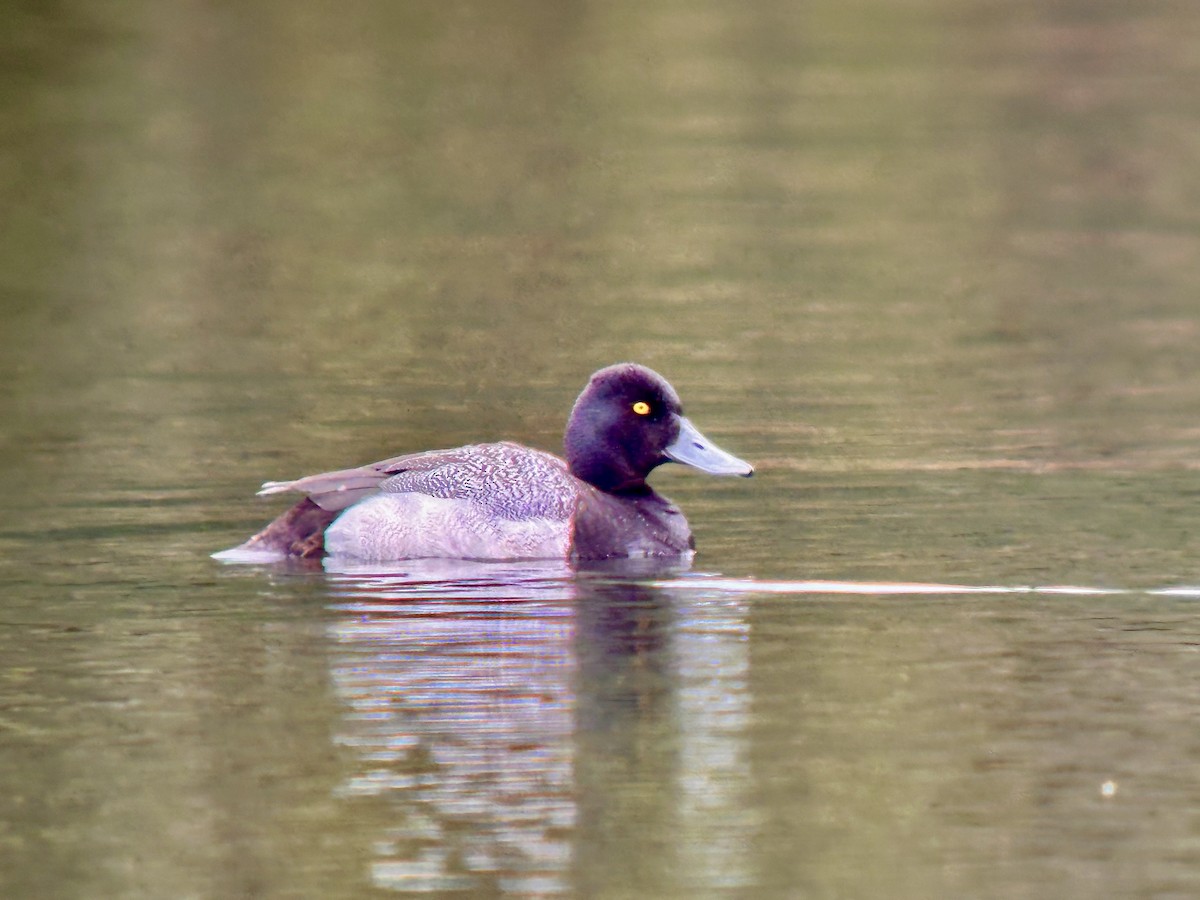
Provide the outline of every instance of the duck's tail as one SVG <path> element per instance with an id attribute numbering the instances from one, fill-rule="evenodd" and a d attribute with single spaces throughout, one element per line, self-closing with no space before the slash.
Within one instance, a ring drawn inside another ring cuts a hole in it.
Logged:
<path id="1" fill-rule="evenodd" d="M 340 514 L 340 510 L 325 510 L 306 496 L 241 545 L 213 554 L 213 558 L 229 562 L 268 562 L 287 558 L 318 559 L 325 555 L 324 542 L 325 529 Z"/>

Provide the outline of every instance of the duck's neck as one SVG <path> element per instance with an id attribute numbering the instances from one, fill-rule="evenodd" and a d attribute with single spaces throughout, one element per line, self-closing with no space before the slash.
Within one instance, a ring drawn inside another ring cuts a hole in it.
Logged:
<path id="1" fill-rule="evenodd" d="M 622 455 L 612 453 L 608 444 L 586 421 L 582 422 L 574 416 L 565 434 L 564 447 L 567 462 L 572 475 L 607 493 L 636 496 L 651 492 L 645 481 L 645 473 L 637 471 L 629 460 Z"/>
<path id="2" fill-rule="evenodd" d="M 633 496 L 646 494 L 651 491 L 643 476 L 623 467 L 601 453 L 578 450 L 574 453 L 568 443 L 567 450 L 567 462 L 572 475 L 607 493 Z"/>

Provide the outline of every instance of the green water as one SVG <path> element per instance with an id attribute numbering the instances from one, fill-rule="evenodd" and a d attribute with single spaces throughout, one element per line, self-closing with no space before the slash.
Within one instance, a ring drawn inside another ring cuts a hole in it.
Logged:
<path id="1" fill-rule="evenodd" d="M 1189 3 L 719 3 L 165 4 L 115 2 L 8 3 L 0 36 L 0 497 L 0 894 L 7 897 L 345 897 L 423 895 L 633 897 L 1189 897 L 1200 891 L 1196 592 L 1160 592 L 1197 583 L 1200 288 L 1199 47 Z M 551 567 L 410 569 L 392 577 L 217 565 L 207 554 L 240 541 L 280 508 L 252 495 L 259 484 L 424 449 L 503 437 L 557 450 L 569 405 L 592 370 L 625 358 L 649 364 L 672 380 L 697 426 L 758 470 L 750 481 L 665 469 L 653 481 L 687 511 L 700 551 L 690 573 L 571 573 Z M 1105 588 L 1112 593 L 887 593 L 864 582 Z"/>

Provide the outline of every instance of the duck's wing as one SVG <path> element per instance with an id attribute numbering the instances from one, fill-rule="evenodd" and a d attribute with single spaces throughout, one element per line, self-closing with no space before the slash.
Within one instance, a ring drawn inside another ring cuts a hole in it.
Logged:
<path id="1" fill-rule="evenodd" d="M 509 518 L 536 515 L 565 515 L 572 497 L 564 486 L 567 478 L 565 463 L 553 455 L 508 442 L 500 442 L 407 454 L 359 467 L 316 474 L 289 481 L 265 482 L 257 494 L 261 496 L 290 492 L 304 493 L 323 510 L 340 511 L 375 493 L 421 493 L 436 497 L 472 500 Z"/>
<path id="2" fill-rule="evenodd" d="M 468 445 L 450 450 L 399 458 L 390 462 L 388 477 L 380 483 L 379 490 L 385 493 L 418 493 L 438 498 L 467 501 L 494 517 L 512 520 L 537 518 L 566 519 L 573 511 L 577 497 L 578 483 L 569 473 L 565 462 L 554 455 L 510 442 Z"/>
<path id="3" fill-rule="evenodd" d="M 421 470 L 438 465 L 439 459 L 458 451 L 429 451 L 400 456 L 363 466 L 316 474 L 289 481 L 267 481 L 256 494 L 264 496 L 288 492 L 297 492 L 305 494 L 322 509 L 329 511 L 340 511 L 364 498 L 380 491 L 382 482 L 401 472 L 411 469 Z"/>

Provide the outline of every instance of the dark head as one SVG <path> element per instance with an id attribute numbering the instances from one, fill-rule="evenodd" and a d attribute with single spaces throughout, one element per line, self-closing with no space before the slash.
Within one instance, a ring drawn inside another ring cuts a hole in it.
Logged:
<path id="1" fill-rule="evenodd" d="M 575 403 L 565 433 L 565 455 L 573 475 L 611 494 L 646 491 L 645 479 L 656 466 L 669 461 L 684 463 L 711 474 L 751 476 L 753 468 L 710 442 L 683 416 L 680 401 L 674 389 L 658 373 L 633 363 L 612 365 L 595 373 Z"/>

